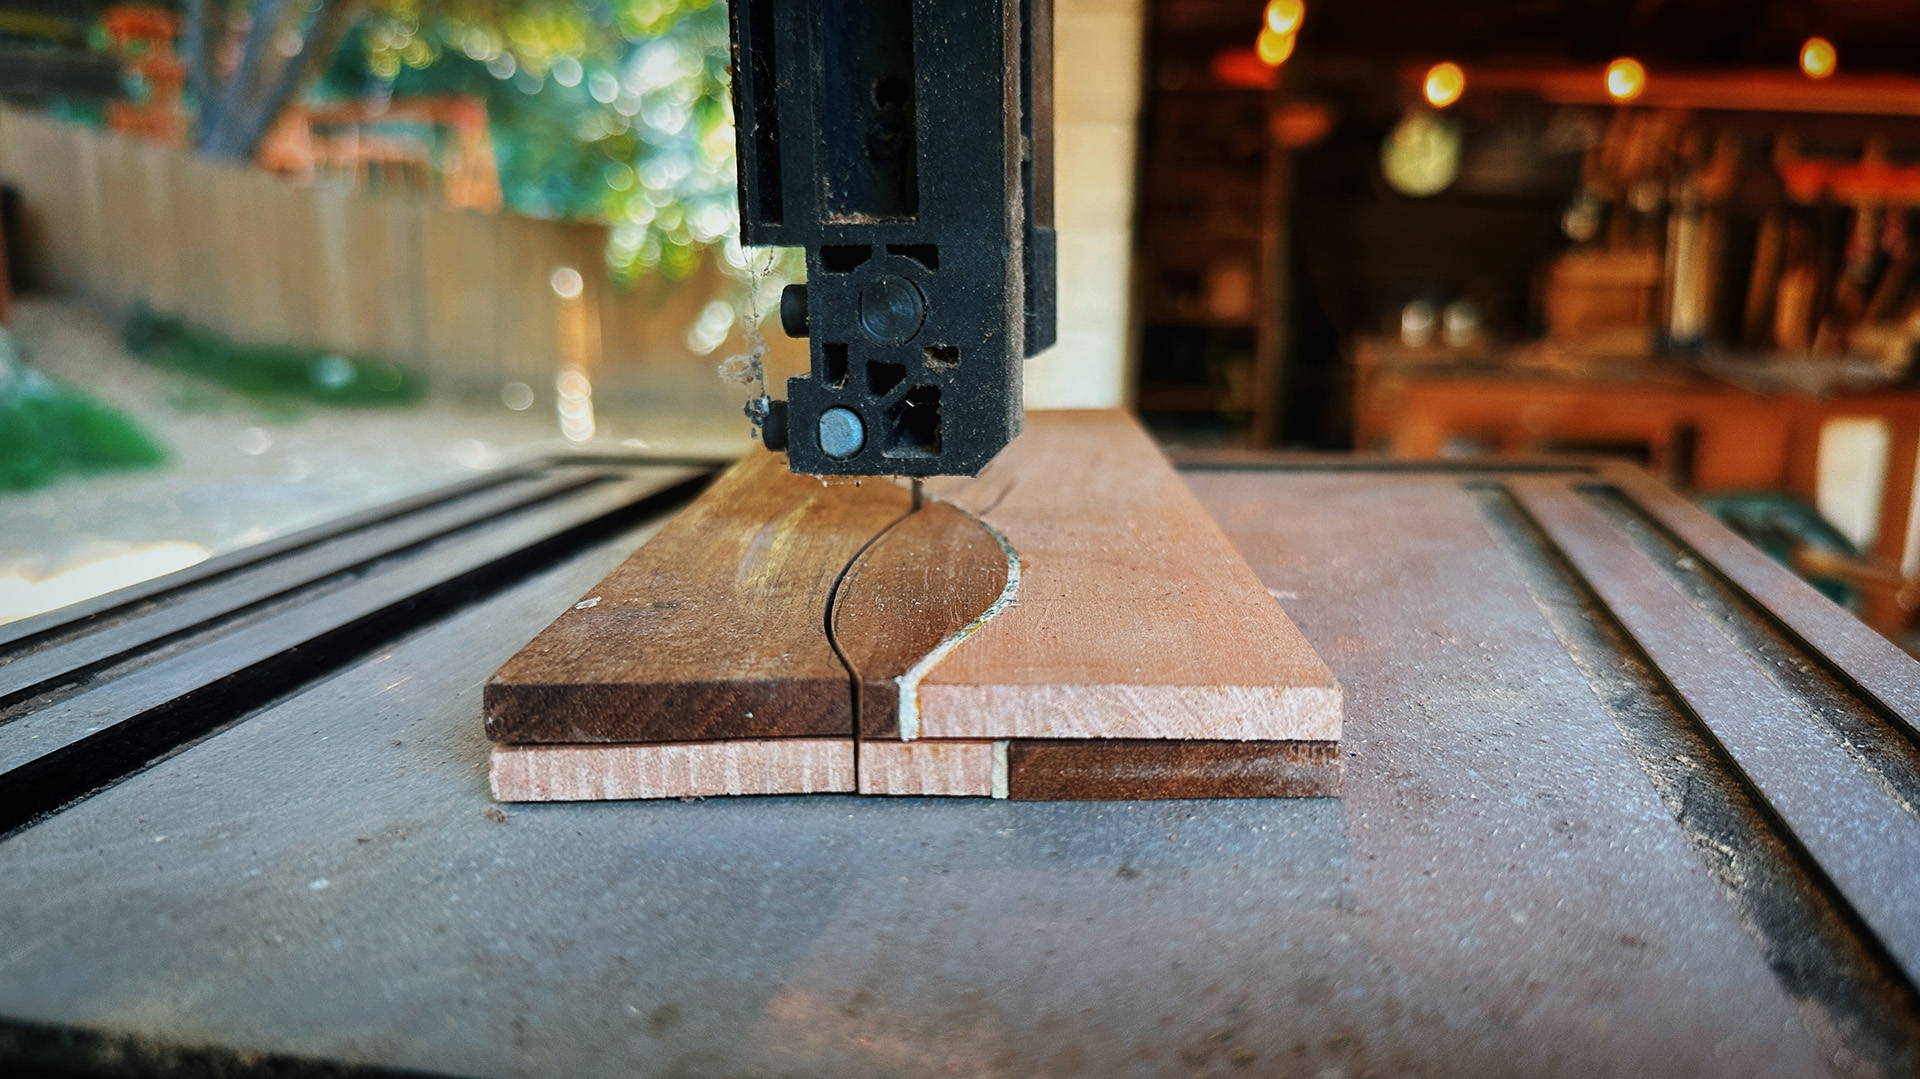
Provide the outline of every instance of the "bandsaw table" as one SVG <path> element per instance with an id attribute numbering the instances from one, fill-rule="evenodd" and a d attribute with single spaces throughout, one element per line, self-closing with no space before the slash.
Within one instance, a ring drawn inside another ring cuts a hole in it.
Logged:
<path id="1" fill-rule="evenodd" d="M 1189 460 L 1184 476 L 1347 688 L 1345 797 L 1291 801 L 1040 803 L 813 797 L 495 807 L 487 795 L 480 683 L 556 612 L 620 561 L 712 473 L 712 463 L 575 456 L 540 461 L 214 560 L 154 583 L 0 630 L 0 1062 L 97 1071 L 637 1075 L 1698 1074 L 1912 1073 L 1920 1059 L 1920 749 L 1920 666 L 1690 506 L 1630 469 L 1574 464 L 1476 466 L 1243 457 Z"/>

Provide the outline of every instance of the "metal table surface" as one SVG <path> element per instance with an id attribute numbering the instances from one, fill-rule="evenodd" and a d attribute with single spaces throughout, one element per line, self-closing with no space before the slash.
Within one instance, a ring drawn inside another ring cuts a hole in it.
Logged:
<path id="1" fill-rule="evenodd" d="M 224 558 L 115 596 L 0 630 L 0 871 L 0 1063 L 98 1072 L 351 1073 L 408 1070 L 487 1075 L 1698 1075 L 1913 1074 L 1920 1069 L 1920 818 L 1920 666 L 1689 506 L 1630 471 L 1587 466 L 1427 467 L 1304 459 L 1195 463 L 1187 479 L 1336 672 L 1349 694 L 1343 799 L 1064 804 L 830 796 L 504 807 L 488 801 L 478 696 L 488 673 L 629 552 L 702 480 L 701 468 L 606 459 L 543 461 Z"/>

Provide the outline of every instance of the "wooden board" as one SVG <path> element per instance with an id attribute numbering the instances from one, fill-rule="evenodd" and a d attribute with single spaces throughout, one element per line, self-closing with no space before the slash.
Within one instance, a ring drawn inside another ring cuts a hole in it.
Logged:
<path id="1" fill-rule="evenodd" d="M 694 796 L 855 792 L 886 796 L 962 796 L 1025 800 L 1151 800 L 1232 797 L 1321 797 L 1339 795 L 1345 769 L 1337 743 L 1086 739 L 975 741 L 786 738 L 628 745 L 496 745 L 491 756 L 491 788 L 496 800 L 516 802 L 652 799 Z"/>
<path id="2" fill-rule="evenodd" d="M 868 739 L 858 742 L 859 790 L 862 794 L 968 796 L 1038 800 L 1147 800 L 1222 797 L 1312 797 L 1339 795 L 1345 768 L 1337 743 L 1082 739 L 987 741 L 893 741 Z"/>
<path id="3" fill-rule="evenodd" d="M 1272 742 L 1062 739 L 1010 742 L 1006 759 L 1006 797 L 1028 800 L 1091 800 L 1334 796 L 1340 793 L 1344 768 L 1336 742 Z"/>
<path id="4" fill-rule="evenodd" d="M 786 472 L 782 457 L 754 451 L 658 536 L 505 666 L 485 688 L 488 733 L 496 742 L 551 749 L 574 777 L 562 792 L 599 790 L 582 769 L 632 766 L 624 756 L 563 753 L 567 746 L 833 737 L 861 740 L 857 787 L 864 793 L 1006 796 L 1023 760 L 1029 797 L 1184 797 L 1219 794 L 1325 794 L 1338 788 L 1338 763 L 1324 760 L 1340 735 L 1341 692 L 1328 670 L 1136 423 L 1120 412 L 1032 414 L 1025 434 L 978 478 L 935 482 L 932 498 L 916 510 L 903 487 L 884 478 L 830 486 Z M 1180 753 L 1134 745 L 1152 739 L 1209 743 Z M 1084 739 L 1087 753 L 1024 742 Z M 612 776 L 608 790 L 652 789 Z M 1214 743 L 1249 744 L 1244 754 Z"/>
<path id="5" fill-rule="evenodd" d="M 1118 411 L 1030 414 L 1026 431 L 976 479 L 940 482 L 932 490 L 997 529 L 1018 553 L 1020 573 L 1015 602 L 964 641 L 918 682 L 917 700 L 903 700 L 902 737 L 965 738 L 1172 738 L 1336 741 L 1341 732 L 1341 692 L 1331 673 L 1136 422 Z"/>
<path id="6" fill-rule="evenodd" d="M 857 685 L 857 732 L 861 738 L 898 738 L 902 683 L 918 666 L 943 658 L 937 652 L 958 647 L 967 633 L 1000 613 L 995 606 L 1017 595 L 1016 561 L 1003 539 L 970 514 L 945 502 L 931 501 L 895 524 L 858 556 L 841 581 L 833 603 L 832 631 L 836 645 Z"/>
<path id="7" fill-rule="evenodd" d="M 1006 797 L 1006 743 L 989 741 L 909 742 L 864 739 L 857 745 L 859 793 L 885 795 L 990 796 Z"/>
<path id="8" fill-rule="evenodd" d="M 849 676 L 825 636 L 826 606 L 834 583 L 861 547 L 908 510 L 909 495 L 890 481 L 834 486 L 786 471 L 783 458 L 759 449 L 743 459 L 588 595 L 575 603 L 493 676 L 485 688 L 483 704 L 489 738 L 503 743 L 604 743 L 852 735 L 853 726 Z"/>
<path id="9" fill-rule="evenodd" d="M 490 757 L 490 783 L 493 796 L 500 801 L 563 801 L 640 799 L 729 795 L 853 792 L 854 788 L 854 753 L 851 739 L 782 738 L 645 745 L 496 746 Z"/>

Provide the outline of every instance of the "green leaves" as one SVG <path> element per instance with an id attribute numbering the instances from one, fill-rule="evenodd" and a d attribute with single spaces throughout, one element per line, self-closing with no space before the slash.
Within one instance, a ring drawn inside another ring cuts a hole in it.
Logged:
<path id="1" fill-rule="evenodd" d="M 378 0 L 357 35 L 363 88 L 398 94 L 480 93 L 488 103 L 494 145 L 507 208 L 534 216 L 597 220 L 611 224 L 608 264 L 620 276 L 686 276 L 708 250 L 738 236 L 731 110 L 727 90 L 729 45 L 725 4 L 712 0 Z"/>

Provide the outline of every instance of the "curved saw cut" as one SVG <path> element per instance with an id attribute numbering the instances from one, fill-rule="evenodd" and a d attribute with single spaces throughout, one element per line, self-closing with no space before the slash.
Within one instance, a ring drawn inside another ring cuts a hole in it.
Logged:
<path id="1" fill-rule="evenodd" d="M 914 738 L 917 734 L 915 689 L 921 677 L 949 651 L 1013 603 L 1019 580 L 1019 558 L 1005 538 L 978 518 L 949 503 L 932 500 L 895 523 L 854 559 L 836 590 L 829 614 L 829 631 L 836 649 L 852 674 L 856 696 L 856 734 L 863 738 Z"/>

